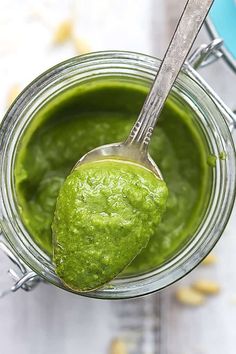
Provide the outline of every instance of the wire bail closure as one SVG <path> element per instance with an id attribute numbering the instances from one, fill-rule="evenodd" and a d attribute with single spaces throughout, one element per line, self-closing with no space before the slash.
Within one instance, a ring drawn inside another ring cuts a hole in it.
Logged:
<path id="1" fill-rule="evenodd" d="M 191 55 L 188 60 L 188 64 L 193 68 L 196 70 L 207 66 L 212 64 L 222 57 L 224 55 L 222 49 L 223 44 L 223 40 L 219 38 L 212 40 L 208 45 L 204 44 L 200 45 Z"/>
<path id="2" fill-rule="evenodd" d="M 10 260 L 13 264 L 17 266 L 19 272 L 17 272 L 12 268 L 8 269 L 8 273 L 10 276 L 15 282 L 15 283 L 11 288 L 6 290 L 0 291 L 0 299 L 9 294 L 16 291 L 21 288 L 22 289 L 26 291 L 30 291 L 37 286 L 40 281 L 42 281 L 42 279 L 33 271 L 24 264 L 22 262 L 15 254 L 6 243 L 3 239 L 1 240 L 0 241 L 0 249 Z"/>

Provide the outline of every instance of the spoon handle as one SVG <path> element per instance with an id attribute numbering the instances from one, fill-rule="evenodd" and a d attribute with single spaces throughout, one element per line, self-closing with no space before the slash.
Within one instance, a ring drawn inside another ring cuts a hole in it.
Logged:
<path id="1" fill-rule="evenodd" d="M 146 150 L 150 141 L 153 131 L 161 111 L 171 89 L 199 31 L 207 15 L 214 0 L 188 0 L 170 43 L 158 72 L 151 89 L 146 99 L 138 118 L 131 131 L 126 143 L 127 145 L 134 144 L 141 150 Z"/>

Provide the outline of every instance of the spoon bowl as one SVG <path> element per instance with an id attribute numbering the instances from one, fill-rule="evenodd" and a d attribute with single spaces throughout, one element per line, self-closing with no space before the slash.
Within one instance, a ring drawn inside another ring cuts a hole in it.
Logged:
<path id="1" fill-rule="evenodd" d="M 126 143 L 116 143 L 104 145 L 94 149 L 90 151 L 81 158 L 76 164 L 73 169 L 74 170 L 78 168 L 82 164 L 93 161 L 104 159 L 124 159 L 124 160 L 137 163 L 150 170 L 155 174 L 157 178 L 163 180 L 162 174 L 160 170 L 154 161 L 151 157 L 149 153 L 144 152 L 140 151 L 133 143 L 129 147 Z"/>

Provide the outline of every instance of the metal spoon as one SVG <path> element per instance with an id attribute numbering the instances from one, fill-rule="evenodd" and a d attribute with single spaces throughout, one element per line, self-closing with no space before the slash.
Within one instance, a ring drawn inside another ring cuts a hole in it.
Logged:
<path id="1" fill-rule="evenodd" d="M 207 15 L 214 0 L 188 0 L 185 7 L 176 29 L 150 91 L 146 99 L 138 118 L 125 142 L 105 145 L 92 150 L 82 157 L 73 168 L 77 169 L 81 164 L 106 158 L 113 159 L 125 159 L 142 165 L 155 173 L 157 177 L 163 179 L 161 172 L 148 153 L 148 147 L 153 131 L 169 93 L 188 54 L 197 35 Z"/>

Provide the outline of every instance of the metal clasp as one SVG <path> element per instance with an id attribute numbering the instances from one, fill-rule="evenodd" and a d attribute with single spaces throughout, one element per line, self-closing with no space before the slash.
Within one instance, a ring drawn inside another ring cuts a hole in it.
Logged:
<path id="1" fill-rule="evenodd" d="M 209 65 L 213 63 L 223 56 L 223 52 L 221 49 L 223 44 L 223 40 L 219 38 L 216 39 L 215 39 L 208 45 L 204 44 L 200 45 L 192 54 L 189 58 L 188 60 L 188 64 L 192 66 L 195 70 Z"/>
<path id="2" fill-rule="evenodd" d="M 11 268 L 8 271 L 8 273 L 15 282 L 15 284 L 9 289 L 2 291 L 0 291 L 0 298 L 1 298 L 11 293 L 16 291 L 21 288 L 22 289 L 26 291 L 29 291 L 33 289 L 41 280 L 41 278 L 34 272 L 21 262 L 20 260 L 10 248 L 2 239 L 0 242 L 0 248 L 3 252 L 17 267 L 19 272 L 18 272 Z"/>
<path id="3" fill-rule="evenodd" d="M 191 74 L 201 83 L 205 90 L 212 98 L 218 107 L 225 116 L 229 128 L 231 132 L 236 128 L 236 111 L 232 112 L 232 110 L 228 108 L 226 104 L 218 97 L 214 91 L 202 78 L 196 71 L 197 69 L 202 68 L 211 64 L 216 61 L 224 55 L 224 51 L 222 47 L 223 45 L 223 39 L 217 38 L 210 42 L 208 45 L 204 44 L 197 48 L 189 58 L 185 65 L 185 67 L 188 71 L 189 74 Z"/>

